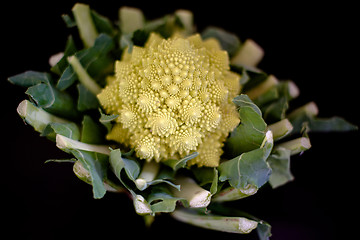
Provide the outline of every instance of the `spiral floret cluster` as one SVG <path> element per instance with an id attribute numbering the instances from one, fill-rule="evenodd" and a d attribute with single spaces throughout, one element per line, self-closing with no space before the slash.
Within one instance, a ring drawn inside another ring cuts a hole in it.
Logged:
<path id="1" fill-rule="evenodd" d="M 193 165 L 213 167 L 218 166 L 222 152 L 223 143 L 227 136 L 240 122 L 239 115 L 232 100 L 240 91 L 239 75 L 230 71 L 228 53 L 222 50 L 217 40 L 213 39 L 202 40 L 198 34 L 185 38 L 178 36 L 165 39 L 152 32 L 144 47 L 134 46 L 131 53 L 125 51 L 121 60 L 116 62 L 115 73 L 115 78 L 109 81 L 98 97 L 102 106 L 108 114 L 119 114 L 112 131 L 107 135 L 107 139 L 116 141 L 122 144 L 135 149 L 136 155 L 141 159 L 160 161 L 170 159 L 180 159 L 194 151 L 199 153 L 197 157 L 187 163 Z"/>

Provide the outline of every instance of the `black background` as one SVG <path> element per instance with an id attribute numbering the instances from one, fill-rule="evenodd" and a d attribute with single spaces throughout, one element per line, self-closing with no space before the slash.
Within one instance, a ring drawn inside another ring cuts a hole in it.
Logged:
<path id="1" fill-rule="evenodd" d="M 67 239 L 78 238 L 91 239 L 144 238 L 187 238 L 191 237 L 237 239 L 257 239 L 256 233 L 241 236 L 196 228 L 176 221 L 166 215 L 159 216 L 149 230 L 145 228 L 141 217 L 135 214 L 131 201 L 124 195 L 108 193 L 100 200 L 93 200 L 91 187 L 78 180 L 72 172 L 72 164 L 44 164 L 45 159 L 66 158 L 66 154 L 57 149 L 55 144 L 40 136 L 29 126 L 25 125 L 16 112 L 17 104 L 25 98 L 24 89 L 12 85 L 6 81 L 7 77 L 29 70 L 48 71 L 48 56 L 63 50 L 67 37 L 72 31 L 66 28 L 60 16 L 64 13 L 70 13 L 75 1 L 12 1 L 1 7 L 1 63 L 0 67 L 1 99 L 1 175 L 0 185 L 1 207 L 1 235 L 14 239 L 21 236 L 31 239 Z M 358 125 L 359 93 L 359 40 L 355 35 L 358 30 L 358 15 L 355 6 L 344 1 L 317 5 L 309 2 L 299 1 L 283 4 L 263 4 L 258 2 L 230 1 L 210 1 L 201 4 L 194 1 L 169 1 L 165 3 L 156 1 L 82 1 L 90 4 L 99 13 L 116 20 L 118 8 L 124 5 L 140 7 L 149 19 L 156 18 L 180 8 L 192 9 L 199 32 L 209 25 L 219 26 L 237 34 L 243 40 L 251 38 L 264 48 L 265 56 L 259 67 L 281 79 L 292 79 L 301 89 L 301 98 L 291 102 L 291 107 L 299 106 L 313 100 L 318 104 L 321 118 L 339 115 Z M 271 223 L 273 227 L 273 239 L 348 239 L 344 235 L 356 232 L 356 217 L 359 168 L 358 163 L 359 131 L 348 133 L 309 134 L 313 148 L 302 155 L 292 158 L 291 168 L 296 180 L 275 190 L 266 185 L 254 196 L 236 202 L 237 207 Z"/>

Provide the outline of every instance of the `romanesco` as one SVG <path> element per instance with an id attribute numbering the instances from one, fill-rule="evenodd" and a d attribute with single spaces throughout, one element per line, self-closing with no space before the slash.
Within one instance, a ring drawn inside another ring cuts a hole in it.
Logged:
<path id="1" fill-rule="evenodd" d="M 129 147 L 134 148 L 137 156 L 142 159 L 159 161 L 170 159 L 179 159 L 195 151 L 199 153 L 197 157 L 189 161 L 189 165 L 214 167 L 219 165 L 220 158 L 224 141 L 228 135 L 240 122 L 239 115 L 232 100 L 240 91 L 239 75 L 230 71 L 228 53 L 222 50 L 217 40 L 213 39 L 202 40 L 198 34 L 185 38 L 177 36 L 168 39 L 164 39 L 153 32 L 144 47 L 134 46 L 131 53 L 125 51 L 121 61 L 116 61 L 115 78 L 108 81 L 107 85 L 98 96 L 99 101 L 108 114 L 119 114 L 117 121 L 111 132 L 107 135 L 107 139 L 116 141 Z"/>

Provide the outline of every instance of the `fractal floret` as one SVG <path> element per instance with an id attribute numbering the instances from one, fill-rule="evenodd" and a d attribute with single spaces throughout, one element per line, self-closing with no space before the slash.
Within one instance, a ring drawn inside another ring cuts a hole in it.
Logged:
<path id="1" fill-rule="evenodd" d="M 195 150 L 200 154 L 187 164 L 193 165 L 214 167 L 219 165 L 220 157 L 222 153 L 223 142 L 229 134 L 240 122 L 239 115 L 232 100 L 240 91 L 239 75 L 230 71 L 228 53 L 222 50 L 218 41 L 212 38 L 203 41 L 199 34 L 184 38 L 178 35 L 165 40 L 158 34 L 152 33 L 144 47 L 134 46 L 131 53 L 127 50 L 123 55 L 121 61 L 117 61 L 115 69 L 116 77 L 112 79 L 98 96 L 99 101 L 108 114 L 119 114 L 116 125 L 106 137 L 110 140 L 114 140 L 135 149 L 137 156 L 141 159 L 160 161 L 170 159 L 181 159 Z"/>

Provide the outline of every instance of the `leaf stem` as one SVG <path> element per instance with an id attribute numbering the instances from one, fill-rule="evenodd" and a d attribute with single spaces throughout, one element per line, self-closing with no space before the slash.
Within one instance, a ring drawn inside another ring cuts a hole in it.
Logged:
<path id="1" fill-rule="evenodd" d="M 282 143 L 277 145 L 276 148 L 283 148 L 287 149 L 291 151 L 290 155 L 295 155 L 311 148 L 311 144 L 309 138 L 303 137 L 302 137 Z"/>
<path id="2" fill-rule="evenodd" d="M 129 7 L 121 7 L 119 10 L 120 30 L 121 28 L 122 33 L 126 34 L 131 33 L 135 31 L 144 27 L 144 16 L 141 10 L 137 8 Z"/>
<path id="3" fill-rule="evenodd" d="M 64 151 L 66 151 L 70 149 L 75 149 L 93 152 L 99 153 L 107 155 L 110 155 L 110 151 L 109 146 L 103 145 L 99 145 L 89 144 L 74 140 L 58 134 L 56 136 L 56 146 Z"/>
<path id="4" fill-rule="evenodd" d="M 287 116 L 290 121 L 293 119 L 294 119 L 303 114 L 305 114 L 309 116 L 317 116 L 319 111 L 317 106 L 315 102 L 310 102 L 294 110 L 290 113 Z"/>
<path id="5" fill-rule="evenodd" d="M 72 56 L 68 58 L 68 61 L 71 66 L 72 66 L 78 77 L 80 82 L 91 92 L 95 95 L 96 95 L 100 93 L 102 88 L 95 82 L 83 67 L 80 62 L 76 56 Z"/>
<path id="6" fill-rule="evenodd" d="M 18 106 L 17 111 L 20 116 L 37 131 L 41 133 L 42 133 L 46 126 L 51 123 L 71 123 L 68 120 L 58 117 L 47 112 L 41 108 L 37 107 L 29 101 L 27 100 L 23 100 Z"/>
<path id="7" fill-rule="evenodd" d="M 231 64 L 236 65 L 244 65 L 252 67 L 256 67 L 257 65 L 262 59 L 264 55 L 264 50 L 256 43 L 252 40 L 248 38 L 240 48 L 236 54 L 231 60 Z"/>
<path id="8" fill-rule="evenodd" d="M 242 217 L 229 217 L 214 215 L 201 215 L 197 213 L 193 213 L 185 210 L 176 210 L 170 215 L 177 220 L 183 222 L 196 226 L 208 229 L 216 230 L 225 232 L 245 234 L 249 233 L 253 230 L 258 226 L 258 222 Z"/>
<path id="9" fill-rule="evenodd" d="M 179 184 L 181 186 L 181 190 L 179 192 L 175 189 L 172 190 L 172 194 L 173 193 L 175 197 L 183 198 L 187 200 L 191 208 L 201 208 L 206 207 L 210 204 L 211 198 L 211 193 L 208 191 L 200 187 L 193 179 L 188 177 L 181 176 L 176 178 L 175 184 Z"/>
<path id="10" fill-rule="evenodd" d="M 76 21 L 80 36 L 86 48 L 92 47 L 98 35 L 98 33 L 92 19 L 89 5 L 84 4 L 80 3 L 76 3 L 73 8 L 72 11 Z"/>
<path id="11" fill-rule="evenodd" d="M 256 186 L 249 184 L 244 189 L 240 188 L 229 187 L 222 190 L 220 192 L 213 196 L 212 201 L 214 202 L 233 201 L 240 199 L 245 198 L 252 195 L 256 194 L 258 189 Z"/>
<path id="12" fill-rule="evenodd" d="M 284 119 L 280 121 L 270 125 L 269 124 L 267 128 L 273 133 L 273 136 L 274 140 L 278 140 L 284 137 L 290 133 L 293 129 L 293 127 L 289 120 L 288 119 Z"/>
<path id="13" fill-rule="evenodd" d="M 267 79 L 255 87 L 246 92 L 246 95 L 248 95 L 250 99 L 255 99 L 263 94 L 269 90 L 274 86 L 279 83 L 279 81 L 274 75 L 270 75 L 266 78 Z"/>
<path id="14" fill-rule="evenodd" d="M 153 181 L 159 172 L 160 166 L 159 164 L 153 161 L 148 162 L 146 161 L 143 166 L 142 170 L 139 176 L 135 181 L 135 183 L 137 187 L 139 190 L 143 190 L 147 187 L 147 183 Z"/>

